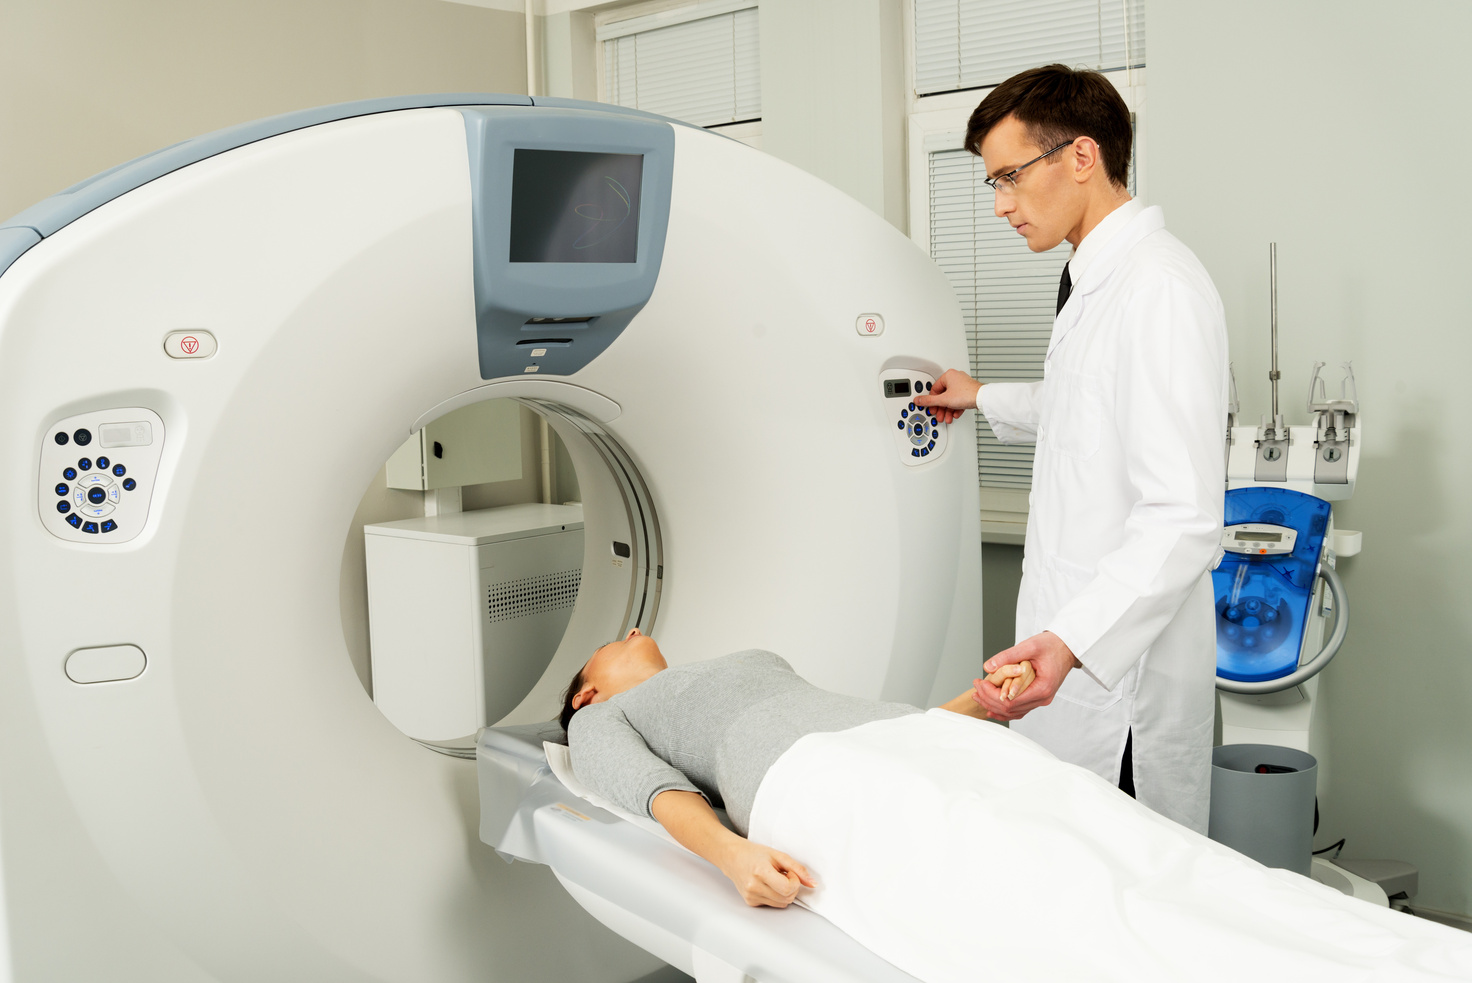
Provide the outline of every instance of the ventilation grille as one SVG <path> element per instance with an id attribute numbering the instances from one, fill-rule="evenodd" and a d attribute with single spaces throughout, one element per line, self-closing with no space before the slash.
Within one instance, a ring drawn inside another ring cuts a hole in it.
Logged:
<path id="1" fill-rule="evenodd" d="M 581 568 L 559 572 L 537 575 L 489 585 L 487 589 L 489 623 L 496 623 L 547 612 L 572 608 L 577 598 L 581 576 Z"/>

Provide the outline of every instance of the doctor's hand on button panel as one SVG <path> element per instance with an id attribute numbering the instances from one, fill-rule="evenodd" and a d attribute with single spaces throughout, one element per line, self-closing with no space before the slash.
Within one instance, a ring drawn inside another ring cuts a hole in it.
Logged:
<path id="1" fill-rule="evenodd" d="M 936 381 L 931 392 L 915 396 L 914 401 L 917 406 L 933 408 L 936 419 L 944 423 L 951 423 L 960 417 L 964 411 L 976 408 L 979 390 L 982 384 L 973 379 L 965 373 L 955 369 L 950 369 L 943 373 Z"/>
<path id="2" fill-rule="evenodd" d="M 1037 707 L 1049 705 L 1068 672 L 1081 665 L 1067 645 L 1055 634 L 1045 631 L 1029 638 L 987 660 L 983 668 L 991 674 L 988 678 L 976 680 L 972 698 L 992 719 L 1015 721 Z M 994 684 L 993 679 L 1009 665 L 1031 663 L 1036 676 L 1032 684 L 1009 699 L 1003 689 Z"/>

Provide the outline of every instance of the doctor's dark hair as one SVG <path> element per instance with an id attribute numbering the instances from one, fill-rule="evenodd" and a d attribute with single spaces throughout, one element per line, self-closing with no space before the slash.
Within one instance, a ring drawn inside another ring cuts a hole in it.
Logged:
<path id="1" fill-rule="evenodd" d="M 1016 116 L 1041 153 L 1084 135 L 1098 142 L 1107 176 L 1116 185 L 1126 187 L 1132 146 L 1132 126 L 1128 107 L 1113 85 L 1099 72 L 1072 69 L 1058 63 L 1025 71 L 1006 79 L 984 98 L 970 117 L 964 147 L 979 157 L 984 137 L 1007 116 Z"/>
<path id="2" fill-rule="evenodd" d="M 574 708 L 572 704 L 573 699 L 583 686 L 583 681 L 584 666 L 577 671 L 570 682 L 563 695 L 563 704 L 559 720 L 564 732 L 567 733 L 572 718 L 579 708 Z"/>

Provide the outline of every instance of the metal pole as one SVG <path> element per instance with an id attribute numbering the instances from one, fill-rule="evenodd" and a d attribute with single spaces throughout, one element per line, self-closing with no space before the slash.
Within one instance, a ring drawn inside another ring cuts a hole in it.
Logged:
<path id="1" fill-rule="evenodd" d="M 1271 305 L 1271 368 L 1269 374 L 1272 397 L 1272 419 L 1274 428 L 1278 427 L 1279 413 L 1279 382 L 1280 374 L 1278 368 L 1278 309 L 1276 255 L 1276 243 L 1270 243 L 1270 283 Z"/>

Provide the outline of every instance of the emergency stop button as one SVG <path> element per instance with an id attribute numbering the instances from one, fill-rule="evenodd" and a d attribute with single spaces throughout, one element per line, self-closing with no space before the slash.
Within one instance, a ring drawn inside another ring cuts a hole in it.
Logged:
<path id="1" fill-rule="evenodd" d="M 876 313 L 858 315 L 856 322 L 856 329 L 858 334 L 862 336 L 877 336 L 882 334 L 884 330 L 884 322 L 882 316 Z"/>
<path id="2" fill-rule="evenodd" d="M 164 342 L 164 350 L 169 357 L 177 359 L 201 359 L 211 357 L 217 350 L 216 340 L 210 332 L 197 330 L 193 331 L 175 331 L 168 334 Z"/>

